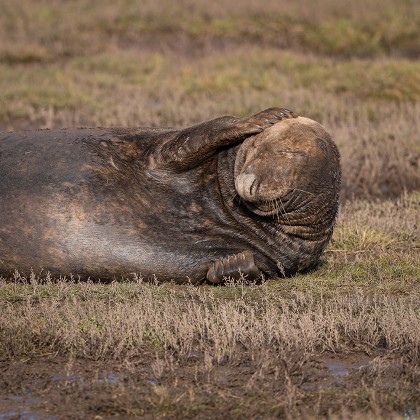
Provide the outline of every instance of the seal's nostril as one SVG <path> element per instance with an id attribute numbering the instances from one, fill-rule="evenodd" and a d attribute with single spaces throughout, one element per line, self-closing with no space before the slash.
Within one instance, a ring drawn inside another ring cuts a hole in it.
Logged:
<path id="1" fill-rule="evenodd" d="M 249 192 L 250 196 L 255 196 L 257 189 L 258 188 L 257 181 L 256 177 L 255 177 L 251 185 L 250 186 Z"/>
<path id="2" fill-rule="evenodd" d="M 254 192 L 254 188 L 253 187 L 257 185 L 256 180 L 256 176 L 253 174 L 241 174 L 236 177 L 235 181 L 235 185 L 236 189 L 240 196 L 246 200 L 250 200 L 251 202 L 254 198 L 253 196 Z"/>

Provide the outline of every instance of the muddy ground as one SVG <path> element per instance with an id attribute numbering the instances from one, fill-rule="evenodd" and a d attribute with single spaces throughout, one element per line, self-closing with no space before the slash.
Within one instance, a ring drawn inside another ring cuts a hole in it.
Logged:
<path id="1" fill-rule="evenodd" d="M 321 356 L 309 356 L 302 366 L 294 367 L 286 379 L 280 377 L 274 381 L 275 372 L 267 372 L 265 377 L 256 377 L 251 361 L 245 361 L 235 366 L 229 365 L 216 367 L 205 375 L 197 367 L 198 360 L 192 355 L 189 362 L 160 377 L 153 365 L 157 356 L 146 352 L 143 356 L 121 364 L 115 361 L 107 362 L 78 359 L 74 360 L 51 355 L 0 364 L 0 419 L 112 418 L 130 416 L 145 418 L 209 418 L 224 417 L 228 412 L 230 418 L 256 417 L 281 417 L 286 413 L 293 418 L 293 413 L 306 417 L 327 416 L 331 408 L 337 408 L 345 402 L 347 410 L 358 407 L 363 414 L 363 397 L 372 399 L 372 376 L 381 355 L 368 355 L 363 353 L 339 354 L 325 353 Z M 395 414 L 407 419 L 416 419 L 415 402 L 416 386 L 405 379 L 400 369 L 400 359 L 393 360 L 397 368 L 381 375 L 380 384 L 375 383 L 376 400 L 397 400 L 400 393 L 405 392 L 404 401 Z M 293 401 L 294 407 L 287 407 L 287 393 Z M 413 404 L 409 402 L 408 394 L 412 394 Z M 313 402 L 312 408 L 307 402 Z"/>

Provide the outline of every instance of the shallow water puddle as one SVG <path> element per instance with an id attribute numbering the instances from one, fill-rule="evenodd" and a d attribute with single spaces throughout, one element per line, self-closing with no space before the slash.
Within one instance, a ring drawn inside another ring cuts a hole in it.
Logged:
<path id="1" fill-rule="evenodd" d="M 67 375 L 63 374 L 55 374 L 51 376 L 51 382 L 62 382 L 66 384 L 76 384 L 76 383 L 84 381 L 84 377 L 80 375 L 76 374 Z"/>
<path id="2" fill-rule="evenodd" d="M 361 357 L 355 360 L 340 359 L 336 359 L 328 358 L 323 360 L 328 370 L 328 376 L 333 377 L 336 383 L 340 383 L 344 381 L 344 376 L 368 364 L 370 360 L 368 357 L 361 356 Z"/>
<path id="3" fill-rule="evenodd" d="M 414 407 L 410 407 L 406 409 L 402 414 L 404 420 L 414 420 L 418 419 L 417 414 L 416 408 Z"/>
<path id="4" fill-rule="evenodd" d="M 148 379 L 146 382 L 147 385 L 159 385 L 162 383 L 159 380 L 155 379 Z"/>
<path id="5" fill-rule="evenodd" d="M 38 408 L 43 405 L 43 401 L 37 398 L 32 397 L 29 391 L 26 395 L 12 395 L 0 396 L 0 420 L 18 419 L 27 420 L 31 420 L 46 419 L 51 420 L 58 419 L 58 416 L 50 415 L 41 408 Z M 52 374 L 50 378 L 51 383 L 59 383 L 65 386 L 75 386 L 81 383 L 88 382 L 91 384 L 95 382 L 103 384 L 117 384 L 121 379 L 120 375 L 110 372 L 98 374 L 97 378 L 91 378 L 89 379 L 82 375 L 76 373 L 72 374 L 60 373 Z"/>
<path id="6" fill-rule="evenodd" d="M 364 355 L 352 355 L 344 358 L 324 357 L 322 361 L 323 370 L 313 375 L 311 380 L 301 386 L 303 390 L 327 389 L 346 383 L 349 379 L 349 375 L 362 367 L 367 366 L 372 359 Z"/>
<path id="7" fill-rule="evenodd" d="M 10 395 L 11 396 L 0 397 L 0 420 L 16 419 L 27 420 L 34 420 L 43 419 L 54 420 L 59 417 L 50 415 L 36 408 L 37 405 L 41 404 L 41 400 L 31 397 L 30 395 L 26 396 L 22 396 Z"/>
<path id="8" fill-rule="evenodd" d="M 121 381 L 121 379 L 120 375 L 113 373 L 108 373 L 100 375 L 99 375 L 98 379 L 98 383 L 103 383 L 116 384 Z"/>
<path id="9" fill-rule="evenodd" d="M 79 383 L 86 382 L 87 378 L 82 375 L 78 374 L 73 374 L 69 375 L 59 373 L 61 374 L 55 374 L 51 376 L 51 382 L 60 382 L 73 385 Z M 90 379 L 89 383 L 90 382 L 95 382 L 103 384 L 104 383 L 114 384 L 118 383 L 121 379 L 120 375 L 115 373 L 109 372 L 107 373 L 99 374 L 96 380 Z"/>

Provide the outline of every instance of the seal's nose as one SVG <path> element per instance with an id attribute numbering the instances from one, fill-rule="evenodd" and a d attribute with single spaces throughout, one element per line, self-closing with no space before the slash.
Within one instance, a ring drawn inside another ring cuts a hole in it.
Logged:
<path id="1" fill-rule="evenodd" d="M 256 176 L 253 174 L 239 174 L 235 180 L 235 187 L 239 195 L 244 199 L 248 201 L 255 201 L 255 197 L 253 194 L 253 187 L 256 181 Z"/>

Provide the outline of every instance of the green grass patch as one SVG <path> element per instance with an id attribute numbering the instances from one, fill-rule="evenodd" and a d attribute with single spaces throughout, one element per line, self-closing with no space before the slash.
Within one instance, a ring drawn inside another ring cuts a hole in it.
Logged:
<path id="1" fill-rule="evenodd" d="M 192 97 L 205 94 L 212 96 L 264 94 L 268 103 L 277 102 L 282 90 L 298 89 L 317 90 L 332 94 L 343 94 L 362 99 L 377 99 L 391 101 L 420 100 L 420 64 L 406 60 L 386 59 L 373 62 L 364 60 L 340 61 L 305 56 L 291 52 L 280 52 L 274 49 L 247 48 L 225 53 L 216 52 L 212 55 L 192 61 L 181 62 L 175 67 L 161 54 L 136 55 L 130 52 L 98 55 L 75 59 L 61 65 L 53 64 L 28 66 L 11 64 L 0 64 L 1 114 L 9 115 L 21 106 L 68 108 L 91 109 L 102 106 L 112 91 L 134 88 L 137 94 L 160 97 L 169 93 Z"/>
<path id="2" fill-rule="evenodd" d="M 193 7 L 186 7 L 161 0 L 153 4 L 136 1 L 106 2 L 81 0 L 70 2 L 49 3 L 42 1 L 36 3 L 25 0 L 11 2 L 1 1 L 0 34 L 4 41 L 0 50 L 0 57 L 11 62 L 28 62 L 46 59 L 44 54 L 29 54 L 23 51 L 25 46 L 31 45 L 36 49 L 47 49 L 49 59 L 59 59 L 70 56 L 85 55 L 105 50 L 111 50 L 116 41 L 138 45 L 146 38 L 148 43 L 177 38 L 195 40 L 215 39 L 240 43 L 261 43 L 304 50 L 334 56 L 347 57 L 351 56 L 370 57 L 386 54 L 393 54 L 414 57 L 419 55 L 420 24 L 418 9 L 414 1 L 400 2 L 393 0 L 378 4 L 376 8 L 359 2 L 352 4 L 343 3 L 340 7 L 328 0 L 311 4 L 300 2 L 291 5 L 272 1 L 263 8 L 255 6 L 255 2 L 249 1 L 241 2 L 241 8 L 219 4 L 216 8 L 209 2 L 201 2 Z M 22 59 L 13 53 L 14 49 L 22 49 Z"/>
<path id="3" fill-rule="evenodd" d="M 231 16 L 212 18 L 201 16 L 196 16 L 179 19 L 163 15 L 145 16 L 134 12 L 130 14 L 121 14 L 113 21 L 104 23 L 104 29 L 109 33 L 138 35 L 151 34 L 158 36 L 159 34 L 184 35 L 194 38 L 201 37 L 222 38 L 243 42 L 262 42 L 268 44 L 307 49 L 319 53 L 336 56 L 348 56 L 371 57 L 401 50 L 404 55 L 415 55 L 419 53 L 418 42 L 420 37 L 419 22 L 415 17 L 407 14 L 387 13 L 379 18 L 370 16 L 362 20 L 343 17 L 317 22 L 284 14 L 275 13 L 267 14 L 263 13 L 249 16 Z"/>
<path id="4" fill-rule="evenodd" d="M 75 109 L 93 105 L 87 91 L 82 88 L 77 75 L 70 73 L 60 66 L 54 65 L 47 67 L 39 65 L 32 65 L 29 70 L 26 66 L 21 66 L 0 65 L 0 89 L 2 92 L 2 96 L 0 100 L 0 109 L 2 114 L 9 115 L 15 112 L 22 113 L 23 110 L 29 106 L 37 108 L 44 107 L 50 107 L 71 109 Z M 18 109 L 20 104 L 21 110 Z"/>

